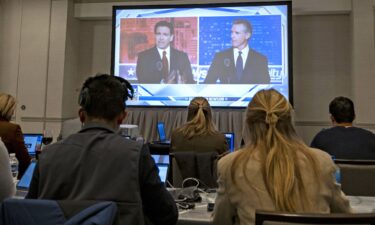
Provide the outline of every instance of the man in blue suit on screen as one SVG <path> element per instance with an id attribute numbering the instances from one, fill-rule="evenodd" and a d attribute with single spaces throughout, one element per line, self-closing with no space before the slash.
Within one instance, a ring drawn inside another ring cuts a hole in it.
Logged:
<path id="1" fill-rule="evenodd" d="M 174 29 L 172 24 L 166 21 L 160 21 L 154 26 L 155 42 L 155 46 L 151 48 L 139 53 L 138 56 L 136 70 L 136 74 L 138 79 L 138 83 L 145 84 L 149 83 L 154 84 L 164 83 L 165 84 L 191 84 L 195 83 L 193 76 L 190 62 L 187 54 L 172 47 L 171 44 L 174 38 Z"/>
<path id="2" fill-rule="evenodd" d="M 213 61 L 209 69 L 205 82 L 207 84 L 216 84 L 218 80 L 222 84 L 270 84 L 270 78 L 268 70 L 268 59 L 260 53 L 250 48 L 248 42 L 252 35 L 252 26 L 249 21 L 241 19 L 233 21 L 231 33 L 232 48 L 216 53 Z"/>

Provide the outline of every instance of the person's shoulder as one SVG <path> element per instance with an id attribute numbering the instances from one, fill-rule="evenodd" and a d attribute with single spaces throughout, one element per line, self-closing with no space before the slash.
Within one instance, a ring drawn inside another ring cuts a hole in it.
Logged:
<path id="1" fill-rule="evenodd" d="M 228 48 L 223 50 L 222 50 L 216 53 L 217 56 L 221 56 L 225 55 L 232 54 L 233 50 L 233 48 Z"/>
<path id="2" fill-rule="evenodd" d="M 237 150 L 226 155 L 221 158 L 220 159 L 218 162 L 218 168 L 224 169 L 227 168 L 232 165 L 233 161 L 238 154 L 242 154 L 240 153 L 246 150 L 244 149 L 241 149 Z"/>
<path id="3" fill-rule="evenodd" d="M 187 53 L 181 50 L 176 49 L 172 47 L 170 48 L 171 50 L 171 55 L 174 55 L 176 57 L 188 57 Z"/>
<path id="4" fill-rule="evenodd" d="M 371 136 L 375 138 L 375 134 L 372 132 L 363 128 L 357 127 L 351 127 L 358 132 L 359 132 L 365 135 Z"/>
<path id="5" fill-rule="evenodd" d="M 15 130 L 21 127 L 17 124 L 9 121 L 2 121 L 1 125 L 2 129 L 9 130 Z"/>
<path id="6" fill-rule="evenodd" d="M 317 164 L 318 162 L 320 168 L 329 170 L 329 171 L 333 169 L 334 167 L 334 163 L 331 155 L 324 151 L 316 148 L 309 148 L 313 154 L 317 161 Z"/>
<path id="7" fill-rule="evenodd" d="M 150 55 L 156 51 L 158 50 L 154 47 L 151 48 L 147 49 L 138 53 L 138 58 L 141 57 L 147 56 Z"/>
<path id="8" fill-rule="evenodd" d="M 265 55 L 253 49 L 250 49 L 250 52 L 253 57 L 261 58 L 262 59 L 266 60 L 267 58 Z"/>

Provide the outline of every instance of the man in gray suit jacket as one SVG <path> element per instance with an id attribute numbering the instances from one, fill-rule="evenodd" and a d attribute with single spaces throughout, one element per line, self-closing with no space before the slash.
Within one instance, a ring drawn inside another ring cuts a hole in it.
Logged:
<path id="1" fill-rule="evenodd" d="M 233 22 L 231 36 L 232 44 L 232 48 L 223 51 L 216 54 L 208 72 L 205 82 L 207 84 L 215 84 L 218 80 L 222 84 L 270 84 L 270 78 L 268 70 L 268 60 L 265 56 L 249 47 L 248 42 L 252 34 L 252 26 L 249 21 L 240 19 Z"/>

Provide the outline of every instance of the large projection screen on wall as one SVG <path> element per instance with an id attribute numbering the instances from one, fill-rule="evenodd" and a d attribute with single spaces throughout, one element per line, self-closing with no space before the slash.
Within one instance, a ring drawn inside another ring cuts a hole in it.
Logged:
<path id="1" fill-rule="evenodd" d="M 264 2 L 170 5 L 113 6 L 113 26 L 111 72 L 116 76 L 120 76 L 130 81 L 135 89 L 135 98 L 127 103 L 132 106 L 177 107 L 187 106 L 192 98 L 199 96 L 207 97 L 212 107 L 245 107 L 258 90 L 273 88 L 279 91 L 292 102 L 292 84 L 291 1 L 282 1 L 278 2 Z"/>

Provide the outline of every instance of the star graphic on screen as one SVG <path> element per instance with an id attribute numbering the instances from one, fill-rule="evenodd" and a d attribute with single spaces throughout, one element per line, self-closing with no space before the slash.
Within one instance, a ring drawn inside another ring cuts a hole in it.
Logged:
<path id="1" fill-rule="evenodd" d="M 127 71 L 129 76 L 134 76 L 135 71 L 132 67 Z"/>

